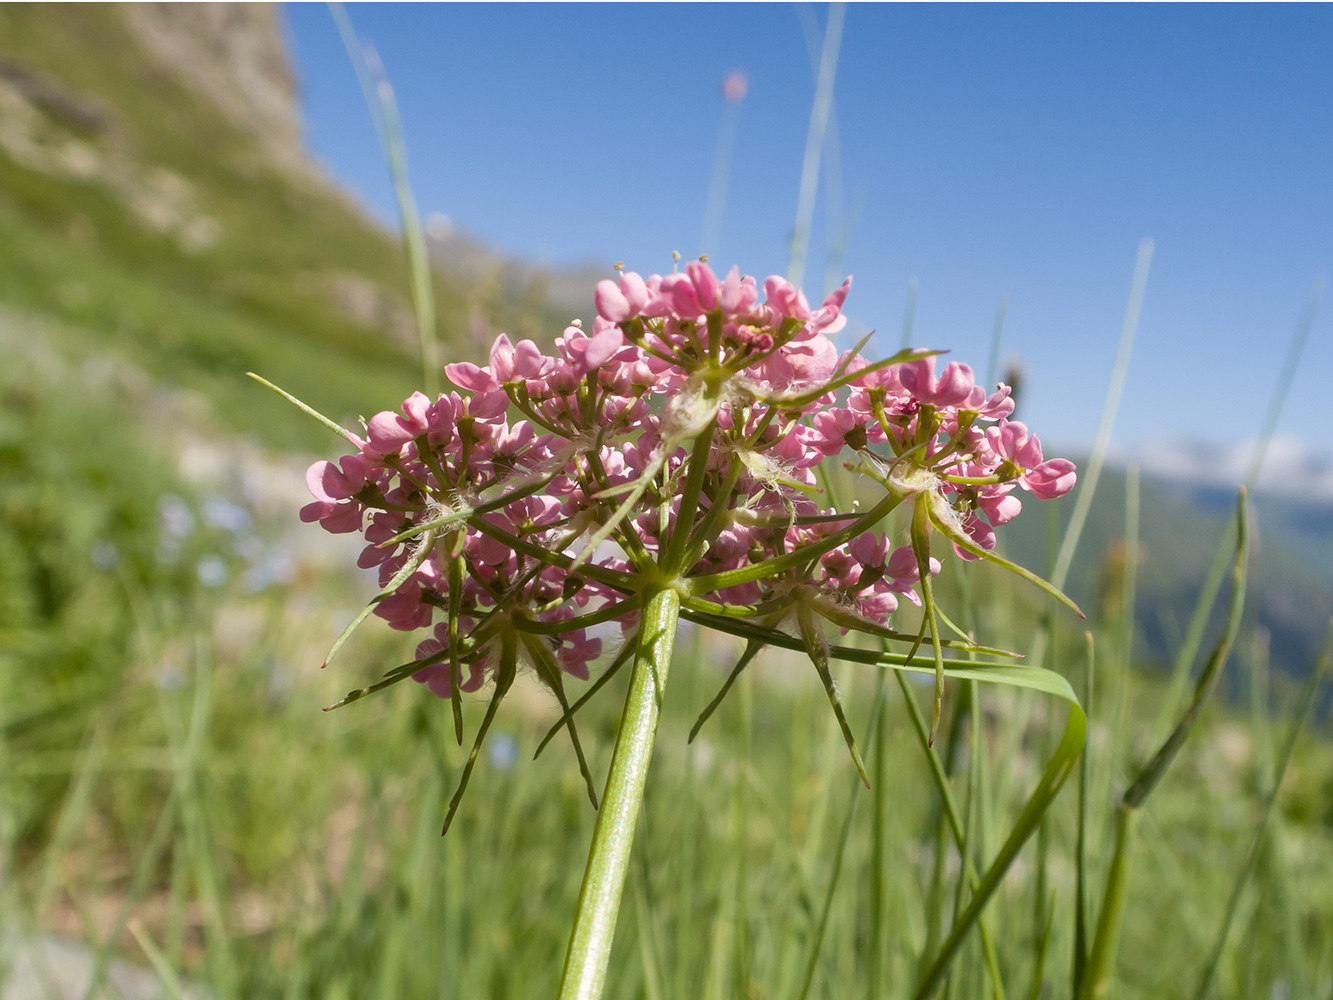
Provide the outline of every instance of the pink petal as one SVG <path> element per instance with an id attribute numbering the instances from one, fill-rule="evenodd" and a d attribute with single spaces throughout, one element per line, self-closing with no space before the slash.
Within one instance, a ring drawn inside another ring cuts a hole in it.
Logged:
<path id="1" fill-rule="evenodd" d="M 470 363 L 463 362 L 446 365 L 444 370 L 447 377 L 455 384 L 461 388 L 477 392 L 484 392 L 493 391 L 499 388 L 499 384 L 490 373 Z"/>
<path id="2" fill-rule="evenodd" d="M 595 288 L 595 306 L 599 315 L 611 322 L 618 323 L 629 319 L 634 313 L 628 299 L 616 283 L 607 278 L 598 282 Z"/>
<path id="3" fill-rule="evenodd" d="M 699 261 L 692 261 L 686 265 L 686 273 L 692 282 L 697 300 L 703 312 L 711 312 L 718 308 L 720 283 L 706 263 Z"/>

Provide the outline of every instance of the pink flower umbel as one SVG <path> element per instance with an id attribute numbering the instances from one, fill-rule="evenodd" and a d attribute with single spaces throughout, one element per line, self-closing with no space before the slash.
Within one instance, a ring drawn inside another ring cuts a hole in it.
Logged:
<path id="1" fill-rule="evenodd" d="M 370 613 L 402 631 L 430 630 L 411 660 L 330 707 L 336 708 L 411 677 L 452 706 L 457 739 L 463 741 L 462 694 L 491 686 L 493 692 L 446 816 L 446 832 L 459 806 L 487 731 L 520 669 L 531 669 L 557 698 L 563 713 L 537 751 L 566 729 L 595 808 L 599 797 L 574 724 L 577 710 L 626 664 L 634 664 L 567 958 L 561 996 L 599 996 L 679 618 L 745 639 L 744 653 L 691 732 L 691 739 L 764 646 L 803 650 L 816 670 L 862 780 L 869 782 L 829 668 L 834 657 L 935 674 L 934 735 L 946 672 L 1059 691 L 1063 680 L 1038 680 L 995 658 L 1018 655 L 943 636 L 932 580 L 944 569 L 930 545 L 938 532 L 963 559 L 984 559 L 1013 570 L 1077 611 L 1053 586 L 995 554 L 996 532 L 1020 513 L 1022 491 L 1046 500 L 1068 493 L 1077 478 L 1072 462 L 1044 457 L 1040 443 L 1013 414 L 1009 388 L 983 389 L 964 363 L 935 364 L 938 352 L 907 350 L 876 362 L 836 347 L 851 278 L 815 306 L 792 283 L 773 275 L 760 284 L 734 267 L 720 280 L 702 259 L 666 276 L 625 272 L 597 284 L 592 328 L 573 320 L 548 353 L 532 341 L 497 337 L 485 367 L 461 361 L 444 366 L 456 390 L 432 398 L 415 392 L 395 411 L 377 413 L 357 436 L 314 414 L 353 445 L 356 453 L 311 466 L 306 481 L 314 499 L 300 514 L 330 531 L 365 534 L 358 565 L 377 572 L 382 590 L 335 642 L 326 663 Z M 1033 800 L 1049 805 L 1083 739 L 1078 708 Z M 859 475 L 862 507 L 832 506 L 831 462 Z M 604 655 L 610 663 L 574 705 L 565 695 L 566 676 L 583 682 Z M 830 637 L 855 631 L 880 641 L 886 652 L 830 645 Z M 904 603 L 921 607 L 919 628 L 900 631 L 892 620 Z M 889 518 L 899 506 L 910 511 L 909 525 L 895 529 Z"/>
<path id="2" fill-rule="evenodd" d="M 941 683 L 945 648 L 974 645 L 942 638 L 930 580 L 942 567 L 930 552 L 931 533 L 940 532 L 963 559 L 989 559 L 1036 579 L 994 555 L 995 532 L 1022 510 L 1015 488 L 1047 500 L 1070 491 L 1076 478 L 1072 462 L 1044 458 L 1038 438 L 1008 417 L 1014 407 L 1006 386 L 988 394 L 965 364 L 950 362 L 937 370 L 935 352 L 907 351 L 876 363 L 834 346 L 851 278 L 813 309 L 802 291 L 776 275 L 760 284 L 734 267 L 720 280 L 702 260 L 666 276 L 626 272 L 597 284 L 593 328 L 571 323 L 547 354 L 533 342 L 497 337 L 485 367 L 461 361 L 444 367 L 457 390 L 431 399 L 420 393 L 368 420 L 358 453 L 312 466 L 306 479 L 315 500 L 300 515 L 334 532 L 363 531 L 368 544 L 358 563 L 378 570 L 382 591 L 369 609 L 399 630 L 433 629 L 413 660 L 342 700 L 340 706 L 410 676 L 453 703 L 460 742 L 459 694 L 493 681 L 497 705 L 520 667 L 532 669 L 560 700 L 577 756 L 583 761 L 563 678 L 587 679 L 591 665 L 609 651 L 615 671 L 639 644 L 644 610 L 664 588 L 677 596 L 680 616 L 749 640 L 739 671 L 763 644 L 790 645 L 794 627 L 825 685 L 859 769 L 861 763 L 828 672 L 827 625 L 909 644 L 908 661 L 928 639 Z M 831 459 L 878 484 L 880 498 L 863 511 L 839 512 L 816 504 Z M 902 634 L 889 624 L 902 599 L 926 609 L 919 632 Z M 894 545 L 885 519 L 903 503 L 912 508 L 909 545 Z"/>

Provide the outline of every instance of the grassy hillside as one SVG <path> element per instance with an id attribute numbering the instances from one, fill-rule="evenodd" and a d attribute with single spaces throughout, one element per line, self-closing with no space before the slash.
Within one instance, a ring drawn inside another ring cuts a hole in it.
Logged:
<path id="1" fill-rule="evenodd" d="M 111 347 L 163 381 L 205 393 L 227 425 L 278 445 L 319 442 L 321 433 L 242 377 L 247 368 L 261 372 L 326 411 L 343 417 L 392 405 L 419 382 L 419 354 L 409 305 L 407 268 L 398 241 L 354 210 L 350 201 L 308 171 L 292 171 L 276 164 L 259 141 L 143 50 L 118 5 L 62 7 L 17 4 L 0 6 L 0 302 L 60 318 L 90 344 Z M 448 356 L 472 356 L 469 320 L 480 309 L 485 321 L 514 329 L 533 322 L 533 306 L 477 292 L 437 274 L 440 332 Z"/>

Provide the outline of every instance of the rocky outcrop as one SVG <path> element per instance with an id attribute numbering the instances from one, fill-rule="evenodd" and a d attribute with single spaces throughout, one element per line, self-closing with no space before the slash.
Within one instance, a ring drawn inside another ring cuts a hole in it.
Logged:
<path id="1" fill-rule="evenodd" d="M 304 153 L 294 77 L 290 68 L 278 8 L 272 3 L 132 3 L 124 6 L 125 20 L 147 54 L 190 88 L 204 96 L 239 127 L 253 135 L 280 167 L 307 174 L 312 169 Z"/>

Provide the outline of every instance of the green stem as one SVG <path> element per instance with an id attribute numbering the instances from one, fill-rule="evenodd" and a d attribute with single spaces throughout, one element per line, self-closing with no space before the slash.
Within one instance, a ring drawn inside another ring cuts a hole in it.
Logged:
<path id="1" fill-rule="evenodd" d="M 560 988 L 559 1000 L 597 1000 L 602 994 L 615 925 L 652 753 L 662 694 L 670 665 L 680 603 L 680 593 L 669 587 L 648 592 L 639 633 L 636 660 L 586 868 Z"/>
<path id="2" fill-rule="evenodd" d="M 1094 939 L 1077 996 L 1078 1000 L 1090 1000 L 1108 995 L 1111 984 L 1111 973 L 1117 951 L 1128 887 L 1127 869 L 1139 813 L 1138 808 L 1123 803 L 1118 810 L 1115 850 L 1107 878 L 1106 893 L 1098 920 Z"/>

